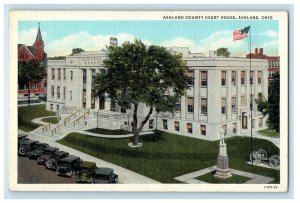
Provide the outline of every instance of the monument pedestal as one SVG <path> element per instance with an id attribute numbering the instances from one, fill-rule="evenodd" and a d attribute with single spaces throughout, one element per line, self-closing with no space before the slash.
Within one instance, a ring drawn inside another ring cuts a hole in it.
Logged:
<path id="1" fill-rule="evenodd" d="M 231 170 L 230 172 L 228 161 L 227 151 L 227 147 L 225 143 L 224 142 L 220 142 L 219 148 L 220 147 L 219 153 L 217 161 L 217 167 L 216 171 L 214 175 L 215 178 L 224 179 L 228 179 L 226 178 L 232 177 Z"/>

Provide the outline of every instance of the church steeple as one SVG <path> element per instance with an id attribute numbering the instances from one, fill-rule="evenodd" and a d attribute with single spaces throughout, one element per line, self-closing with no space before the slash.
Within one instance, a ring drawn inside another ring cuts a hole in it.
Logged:
<path id="1" fill-rule="evenodd" d="M 38 32 L 36 37 L 36 41 L 43 41 L 40 29 L 40 23 L 38 23 Z"/>
<path id="2" fill-rule="evenodd" d="M 33 45 L 34 49 L 34 53 L 35 59 L 39 61 L 43 61 L 44 59 L 44 42 L 42 38 L 40 27 L 40 23 L 38 23 L 38 31 L 37 33 L 36 40 Z"/>

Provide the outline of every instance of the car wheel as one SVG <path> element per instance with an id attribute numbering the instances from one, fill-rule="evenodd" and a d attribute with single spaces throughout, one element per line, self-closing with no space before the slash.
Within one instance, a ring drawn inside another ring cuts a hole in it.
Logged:
<path id="1" fill-rule="evenodd" d="M 19 151 L 20 156 L 21 155 L 25 155 L 26 151 L 24 148 L 20 148 Z"/>
<path id="2" fill-rule="evenodd" d="M 52 169 L 53 168 L 53 164 L 52 161 L 48 161 L 46 165 L 47 165 L 47 168 Z"/>

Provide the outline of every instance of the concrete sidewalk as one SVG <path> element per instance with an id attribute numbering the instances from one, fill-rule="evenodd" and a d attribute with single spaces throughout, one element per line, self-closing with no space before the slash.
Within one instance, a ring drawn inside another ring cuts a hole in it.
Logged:
<path id="1" fill-rule="evenodd" d="M 25 132 L 19 129 L 18 131 L 19 133 L 28 134 L 28 137 L 33 140 L 37 140 L 41 142 L 48 143 L 50 146 L 57 147 L 61 150 L 68 152 L 73 155 L 78 156 L 82 159 L 86 161 L 91 161 L 96 163 L 98 167 L 107 167 L 112 168 L 116 171 L 114 172 L 119 175 L 119 183 L 124 184 L 160 184 L 160 182 L 154 180 L 129 170 L 113 164 L 105 161 L 86 154 L 77 150 L 58 143 L 46 136 L 40 136 L 31 133 Z"/>

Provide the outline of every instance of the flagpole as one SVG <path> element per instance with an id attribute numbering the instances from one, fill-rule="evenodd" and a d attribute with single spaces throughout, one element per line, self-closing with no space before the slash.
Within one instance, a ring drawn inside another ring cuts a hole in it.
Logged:
<path id="1" fill-rule="evenodd" d="M 254 75 L 253 73 L 252 84 L 251 81 L 250 79 L 250 86 L 251 91 L 250 100 L 250 120 L 251 136 L 251 152 L 250 154 L 254 153 L 253 152 L 253 139 L 252 132 L 253 134 L 252 129 L 252 118 L 253 102 L 253 94 L 252 89 L 254 81 Z M 248 38 L 250 42 L 249 44 L 249 48 L 250 62 L 250 78 L 251 80 L 251 64 L 252 66 L 251 61 L 252 57 L 251 52 L 251 28 L 250 26 L 249 33 L 249 38 Z M 253 157 L 252 159 L 252 166 L 253 164 Z"/>

